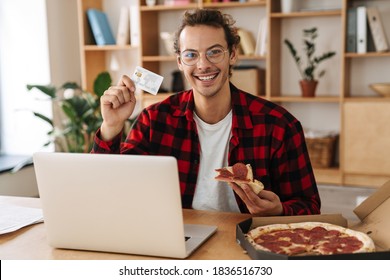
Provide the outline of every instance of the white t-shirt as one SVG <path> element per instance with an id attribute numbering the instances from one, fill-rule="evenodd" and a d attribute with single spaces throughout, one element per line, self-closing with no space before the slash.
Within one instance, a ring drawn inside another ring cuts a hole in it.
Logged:
<path id="1" fill-rule="evenodd" d="M 197 125 L 198 134 L 200 143 L 200 166 L 192 207 L 199 210 L 210 210 L 232 212 L 240 212 L 233 191 L 226 182 L 220 182 L 214 179 L 216 175 L 215 169 L 227 166 L 228 162 L 228 156 L 229 142 L 231 137 L 232 117 L 232 111 L 230 111 L 228 115 L 221 121 L 215 124 L 208 124 L 203 121 L 194 113 L 194 119 Z"/>

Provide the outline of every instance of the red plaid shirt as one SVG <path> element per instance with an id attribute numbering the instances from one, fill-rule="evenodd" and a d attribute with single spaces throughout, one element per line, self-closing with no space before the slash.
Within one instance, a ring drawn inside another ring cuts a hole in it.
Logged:
<path id="1" fill-rule="evenodd" d="M 276 104 L 243 92 L 231 85 L 232 109 L 233 114 L 232 127 L 232 137 L 230 141 L 228 160 L 230 166 L 237 162 L 250 163 L 253 169 L 254 177 L 262 182 L 267 190 L 275 192 L 279 197 L 283 206 L 284 215 L 320 214 L 320 198 L 308 154 L 302 127 L 299 121 L 284 109 Z M 111 141 L 105 142 L 99 138 L 99 130 L 96 134 L 92 153 L 112 153 L 174 156 L 178 163 L 183 208 L 191 208 L 196 185 L 200 161 L 200 146 L 195 122 L 193 118 L 194 102 L 192 89 L 172 96 L 143 110 L 130 132 L 125 141 L 121 143 L 121 134 Z M 237 202 L 242 212 L 249 212 L 242 200 L 236 195 Z"/>

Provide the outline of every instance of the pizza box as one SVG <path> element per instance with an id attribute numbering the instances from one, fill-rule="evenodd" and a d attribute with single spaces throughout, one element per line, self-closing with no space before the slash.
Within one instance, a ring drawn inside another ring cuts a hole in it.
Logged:
<path id="1" fill-rule="evenodd" d="M 253 259 L 279 260 L 288 259 L 386 259 L 390 259 L 390 235 L 388 234 L 390 230 L 390 181 L 388 181 L 373 194 L 354 209 L 354 212 L 360 220 L 356 223 L 349 225 L 347 219 L 340 214 L 303 215 L 299 216 L 283 216 L 261 217 L 254 217 L 237 224 L 236 231 L 236 238 L 237 242 L 247 253 Z M 289 256 L 265 251 L 257 250 L 246 240 L 245 235 L 250 229 L 260 226 L 272 224 L 287 223 L 295 223 L 298 222 L 324 222 L 338 225 L 362 232 L 368 234 L 373 240 L 376 246 L 376 252 L 366 253 L 340 254 L 321 256 Z"/>

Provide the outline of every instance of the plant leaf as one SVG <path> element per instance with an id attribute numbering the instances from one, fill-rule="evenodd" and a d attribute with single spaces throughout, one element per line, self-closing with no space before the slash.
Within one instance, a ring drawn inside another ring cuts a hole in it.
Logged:
<path id="1" fill-rule="evenodd" d="M 68 82 L 64 83 L 61 87 L 63 89 L 81 89 L 81 88 L 77 83 L 73 82 Z"/>
<path id="2" fill-rule="evenodd" d="M 53 86 L 49 85 L 39 85 L 29 84 L 28 83 L 27 88 L 29 91 L 34 88 L 38 89 L 39 90 L 43 93 L 47 95 L 52 98 L 54 98 L 56 97 L 56 93 L 57 89 Z"/>
<path id="3" fill-rule="evenodd" d="M 47 117 L 43 115 L 42 114 L 37 112 L 33 112 L 34 115 L 39 118 L 43 120 L 48 123 L 53 127 L 53 121 Z"/>
<path id="4" fill-rule="evenodd" d="M 112 82 L 110 74 L 107 72 L 101 72 L 97 77 L 94 82 L 93 89 L 94 87 L 94 93 L 99 97 L 101 97 L 103 95 L 104 91 L 108 89 L 111 85 Z"/>

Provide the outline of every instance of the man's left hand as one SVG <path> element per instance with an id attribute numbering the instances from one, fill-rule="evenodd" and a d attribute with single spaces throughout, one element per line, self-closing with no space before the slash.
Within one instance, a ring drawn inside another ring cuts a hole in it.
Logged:
<path id="1" fill-rule="evenodd" d="M 241 187 L 234 183 L 229 183 L 229 184 L 246 205 L 249 211 L 252 215 L 263 216 L 275 216 L 282 215 L 283 211 L 283 207 L 279 198 L 274 192 L 266 190 L 262 190 L 257 194 L 251 189 L 249 185 L 245 184 Z"/>

